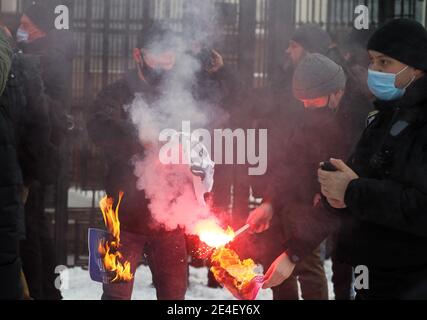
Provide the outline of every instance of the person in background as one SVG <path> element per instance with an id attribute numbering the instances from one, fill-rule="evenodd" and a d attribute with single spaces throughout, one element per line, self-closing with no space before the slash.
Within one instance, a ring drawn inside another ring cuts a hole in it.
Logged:
<path id="1" fill-rule="evenodd" d="M 22 237 L 24 233 L 24 211 L 22 197 L 23 180 L 17 156 L 17 152 L 14 127 L 10 115 L 8 108 L 0 103 L 0 162 L 2 170 L 0 170 L 0 189 L 1 190 L 0 201 L 0 299 L 5 300 L 21 299 L 23 296 L 23 290 L 21 280 L 21 262 L 19 256 L 19 241 Z M 0 29 L 0 94 L 2 94 L 7 81 L 11 65 L 12 50 L 6 36 L 4 31 Z"/>
<path id="2" fill-rule="evenodd" d="M 65 207 L 63 194 L 67 194 L 66 186 L 68 150 L 66 141 L 67 133 L 70 123 L 68 115 L 70 99 L 69 94 L 71 76 L 72 59 L 75 51 L 71 33 L 67 31 L 54 29 L 54 9 L 36 1 L 25 9 L 20 21 L 16 36 L 18 47 L 24 54 L 35 56 L 40 60 L 41 76 L 44 86 L 44 91 L 48 110 L 50 135 L 43 167 L 38 179 L 31 184 L 25 209 L 28 222 L 27 239 L 21 243 L 21 254 L 24 269 L 29 285 L 31 296 L 36 299 L 61 299 L 61 293 L 54 285 L 56 276 L 54 271 L 58 263 L 53 244 L 51 228 L 51 223 L 45 213 L 45 207 L 49 205 L 56 208 L 56 218 L 65 214 Z M 62 201 L 60 205 L 53 205 L 60 202 Z"/>
<path id="3" fill-rule="evenodd" d="M 248 102 L 253 112 L 248 113 L 256 120 L 250 128 L 268 128 L 268 162 L 267 173 L 260 177 L 252 177 L 251 182 L 255 197 L 266 199 L 270 196 L 265 188 L 272 180 L 276 179 L 276 167 L 289 152 L 294 153 L 295 151 L 288 148 L 287 142 L 291 139 L 294 132 L 300 128 L 305 113 L 303 103 L 294 97 L 292 89 L 292 82 L 294 71 L 305 56 L 311 53 L 327 54 L 331 43 L 330 35 L 316 24 L 304 24 L 297 29 L 289 42 L 286 52 L 286 60 L 283 67 L 279 67 L 268 90 L 259 90 L 253 98 L 251 94 Z M 305 263 L 300 265 L 296 276 L 281 286 L 273 288 L 273 297 L 277 300 L 295 300 L 299 297 L 297 281 L 300 281 L 303 299 L 328 299 L 327 281 L 319 246 L 306 260 Z M 254 249 L 254 253 L 248 253 L 247 256 L 258 256 L 266 270 L 282 250 L 281 243 L 289 236 L 290 230 L 286 227 L 286 223 L 280 221 L 289 212 L 284 210 L 283 214 L 277 214 L 271 224 L 271 229 L 261 234 L 253 235 L 259 248 Z M 264 202 L 256 211 L 264 210 L 271 211 Z M 278 234 L 283 238 L 278 242 Z M 296 215 L 285 219 L 292 220 Z M 248 247 L 242 244 L 243 249 Z"/>
<path id="4" fill-rule="evenodd" d="M 372 34 L 372 30 L 360 30 L 352 29 L 349 31 L 345 32 L 343 36 L 338 41 L 338 45 L 346 62 L 347 66 L 354 78 L 354 83 L 359 85 L 359 89 L 369 100 L 374 100 L 374 97 L 369 88 L 366 80 L 368 75 L 369 57 L 368 53 L 366 51 L 366 46 L 370 37 Z"/>
<path id="5" fill-rule="evenodd" d="M 19 20 L 18 16 L 2 16 L 0 18 L 0 24 L 6 31 L 13 50 L 11 71 L 10 71 L 6 87 L 4 92 L 0 98 L 1 103 L 8 107 L 15 128 L 18 158 L 22 171 L 24 182 L 23 200 L 25 204 L 32 185 L 43 179 L 43 173 L 45 165 L 45 160 L 51 147 L 50 136 L 50 125 L 47 100 L 44 90 L 45 88 L 43 83 L 39 57 L 32 55 L 24 54 L 17 48 L 15 40 L 11 31 Z M 36 230 L 35 226 L 43 224 L 43 220 L 35 219 L 30 214 L 25 218 L 26 228 L 32 241 L 31 246 L 35 250 L 40 250 L 40 245 L 37 238 L 32 235 L 31 230 Z M 42 274 L 42 263 L 34 263 L 27 270 L 31 278 L 36 273 Z M 33 285 L 32 293 L 35 297 L 39 298 L 43 295 Z M 29 292 L 27 296 L 32 296 Z"/>

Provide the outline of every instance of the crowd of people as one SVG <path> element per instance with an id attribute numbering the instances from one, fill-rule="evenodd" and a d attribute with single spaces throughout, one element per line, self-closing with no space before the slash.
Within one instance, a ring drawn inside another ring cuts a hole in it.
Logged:
<path id="1" fill-rule="evenodd" d="M 225 63 L 220 53 L 205 43 L 195 43 L 190 54 L 202 64 L 190 91 L 194 100 L 218 109 L 205 110 L 207 114 L 229 114 L 223 126 L 230 128 L 268 128 L 268 170 L 264 176 L 249 176 L 245 165 L 216 165 L 211 201 L 215 212 L 228 212 L 231 204 L 232 213 L 227 222 L 235 228 L 248 222 L 253 232 L 232 244 L 243 258 L 251 257 L 264 266 L 265 274 L 264 288 L 272 288 L 274 300 L 293 300 L 301 298 L 328 300 L 328 286 L 324 266 L 324 259 L 331 257 L 335 298 L 339 300 L 427 298 L 427 262 L 423 252 L 427 234 L 427 216 L 424 211 L 427 204 L 426 162 L 427 90 L 427 30 L 415 20 L 395 19 L 374 31 L 346 30 L 341 34 L 330 35 L 317 24 L 305 24 L 296 29 L 283 56 L 283 62 L 270 77 L 268 86 L 256 89 L 245 87 Z M 46 198 L 51 197 L 64 164 L 69 106 L 70 73 L 74 50 L 70 33 L 53 29 L 53 17 L 41 4 L 32 4 L 19 19 L 5 15 L 0 20 L 0 280 L 0 299 L 61 299 L 61 293 L 55 286 L 55 253 L 45 209 Z M 184 300 L 188 284 L 188 240 L 183 229 L 172 230 L 153 228 L 149 202 L 143 190 L 138 190 L 132 159 L 136 155 L 144 157 L 146 146 L 142 145 L 134 126 L 123 106 L 131 104 L 137 93 L 154 108 L 168 74 L 180 61 L 176 58 L 177 44 L 171 40 L 172 30 L 156 22 L 142 31 L 132 54 L 135 66 L 119 80 L 102 89 L 86 112 L 87 131 L 91 141 L 105 156 L 106 173 L 104 189 L 113 198 L 122 190 L 126 195 L 121 204 L 121 252 L 130 261 L 133 274 L 144 255 L 150 267 L 158 300 Z M 128 282 L 103 285 L 103 300 L 131 299 L 135 278 Z M 354 268 L 361 265 L 369 268 L 369 288 L 353 288 Z M 249 212 L 249 190 L 255 197 L 263 199 L 259 207 Z M 214 278 L 209 274 L 209 286 L 218 286 Z M 158 50 L 151 50 L 153 42 Z"/>

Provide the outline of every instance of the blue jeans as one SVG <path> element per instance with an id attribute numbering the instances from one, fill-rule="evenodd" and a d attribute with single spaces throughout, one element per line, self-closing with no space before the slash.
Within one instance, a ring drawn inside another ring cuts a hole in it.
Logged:
<path id="1" fill-rule="evenodd" d="M 121 252 L 126 260 L 130 261 L 131 267 L 131 271 L 135 275 L 136 268 L 144 253 L 148 256 L 149 266 L 153 276 L 153 282 L 155 286 L 158 300 L 184 300 L 187 287 L 188 274 L 187 255 L 185 236 L 181 230 L 176 230 L 171 232 L 160 231 L 156 232 L 152 235 L 143 235 L 122 231 L 120 236 L 121 246 Z M 132 281 L 124 283 L 103 284 L 103 291 L 102 300 L 131 300 L 134 282 L 135 277 Z"/>

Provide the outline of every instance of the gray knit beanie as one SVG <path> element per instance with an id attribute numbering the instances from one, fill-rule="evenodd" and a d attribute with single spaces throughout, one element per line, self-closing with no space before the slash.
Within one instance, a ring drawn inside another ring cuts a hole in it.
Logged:
<path id="1" fill-rule="evenodd" d="M 311 54 L 307 54 L 298 65 L 294 73 L 293 82 L 293 91 L 296 98 L 301 100 L 314 99 L 326 96 L 336 92 L 340 89 L 344 89 L 346 84 L 346 77 L 343 68 L 330 59 L 318 53 Z"/>

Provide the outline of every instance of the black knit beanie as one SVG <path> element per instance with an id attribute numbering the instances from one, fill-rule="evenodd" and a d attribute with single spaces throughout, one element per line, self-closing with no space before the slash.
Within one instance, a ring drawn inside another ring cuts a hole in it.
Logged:
<path id="1" fill-rule="evenodd" d="M 374 32 L 367 45 L 367 49 L 377 51 L 412 67 L 420 70 L 427 71 L 427 31 L 422 25 L 416 21 L 407 19 L 396 19 L 389 22 Z"/>
<path id="2" fill-rule="evenodd" d="M 162 23 L 158 22 L 153 22 L 149 25 L 139 33 L 138 38 L 137 44 L 138 48 L 148 48 L 152 46 L 156 46 L 160 49 L 174 49 L 178 46 L 177 42 L 179 41 L 181 35 L 173 30 L 168 26 Z"/>
<path id="3" fill-rule="evenodd" d="M 304 24 L 297 29 L 291 39 L 299 44 L 307 51 L 311 53 L 315 53 L 326 54 L 331 44 L 331 38 L 329 34 L 319 26 L 315 24 Z"/>
<path id="4" fill-rule="evenodd" d="M 53 29 L 54 25 L 54 13 L 53 9 L 50 9 L 43 5 L 35 2 L 27 8 L 24 13 L 39 29 L 47 33 Z"/>

